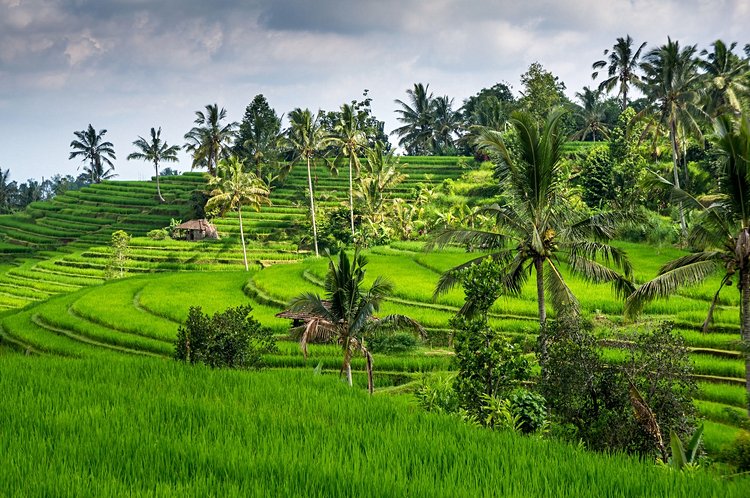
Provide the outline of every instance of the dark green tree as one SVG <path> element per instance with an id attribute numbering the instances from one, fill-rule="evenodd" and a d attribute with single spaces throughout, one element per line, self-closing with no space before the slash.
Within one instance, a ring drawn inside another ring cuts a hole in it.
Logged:
<path id="1" fill-rule="evenodd" d="M 526 73 L 521 76 L 521 82 L 523 87 L 522 96 L 519 102 L 522 109 L 529 113 L 539 122 L 544 122 L 547 115 L 553 109 L 569 102 L 564 93 L 565 85 L 559 78 L 548 71 L 538 62 L 534 62 L 529 67 Z"/>
<path id="2" fill-rule="evenodd" d="M 193 155 L 192 168 L 206 168 L 211 176 L 216 176 L 218 163 L 222 159 L 228 158 L 230 154 L 230 148 L 235 136 L 236 123 L 232 122 L 224 124 L 222 120 L 226 119 L 227 111 L 223 108 L 219 109 L 217 104 L 205 105 L 205 111 L 196 111 L 196 118 L 194 122 L 197 126 L 193 127 L 184 137 L 187 142 L 184 148 Z"/>
<path id="3" fill-rule="evenodd" d="M 395 129 L 392 133 L 398 135 L 400 144 L 406 151 L 407 155 L 427 155 L 432 151 L 431 142 L 434 133 L 433 112 L 433 94 L 428 92 L 429 84 L 415 83 L 413 88 L 406 91 L 408 97 L 406 102 L 399 99 L 394 100 L 401 107 L 395 111 L 398 116 L 397 120 L 403 125 Z"/>
<path id="4" fill-rule="evenodd" d="M 89 176 L 91 183 L 99 183 L 103 180 L 109 179 L 117 176 L 114 172 L 114 167 L 112 160 L 116 159 L 113 144 L 103 140 L 103 136 L 108 132 L 104 128 L 97 133 L 90 123 L 87 129 L 74 132 L 76 139 L 71 142 L 70 147 L 74 150 L 69 154 L 69 159 L 81 158 L 84 163 L 84 173 Z"/>
<path id="5" fill-rule="evenodd" d="M 263 95 L 259 94 L 255 96 L 253 100 L 246 108 L 244 116 L 240 124 L 233 150 L 235 155 L 244 161 L 246 165 L 251 167 L 256 176 L 264 179 L 267 175 L 266 167 L 278 161 L 279 143 L 281 132 L 281 120 Z"/>

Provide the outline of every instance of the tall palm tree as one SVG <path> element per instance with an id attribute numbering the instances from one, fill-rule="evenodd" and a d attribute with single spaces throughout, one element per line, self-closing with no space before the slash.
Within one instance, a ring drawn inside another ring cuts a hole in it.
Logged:
<path id="1" fill-rule="evenodd" d="M 340 157 L 344 157 L 348 159 L 349 174 L 349 199 L 351 230 L 353 238 L 355 234 L 353 198 L 353 170 L 359 171 L 360 167 L 360 154 L 364 152 L 368 149 L 368 138 L 365 132 L 361 127 L 362 121 L 360 114 L 352 104 L 343 104 L 338 119 L 333 128 L 333 133 L 327 141 L 337 149 Z"/>
<path id="2" fill-rule="evenodd" d="M 97 133 L 90 123 L 87 129 L 74 132 L 76 139 L 71 142 L 70 146 L 73 150 L 69 156 L 69 160 L 80 157 L 84 163 L 84 172 L 88 174 L 92 183 L 99 183 L 104 180 L 117 176 L 114 172 L 114 166 L 111 160 L 116 159 L 113 144 L 107 141 L 103 141 L 103 136 L 107 133 L 107 129 L 102 129 Z M 104 167 L 105 163 L 108 167 L 105 171 Z"/>
<path id="3" fill-rule="evenodd" d="M 679 43 L 668 38 L 668 43 L 647 53 L 641 66 L 644 73 L 644 81 L 643 90 L 648 100 L 654 107 L 655 120 L 651 123 L 663 125 L 667 129 L 672 150 L 674 184 L 680 189 L 679 159 L 680 151 L 678 144 L 682 138 L 681 133 L 687 133 L 702 138 L 702 133 L 697 120 L 698 116 L 705 115 L 699 104 L 699 85 L 698 62 L 695 57 L 696 49 L 694 45 L 680 48 Z M 687 237 L 687 225 L 684 212 L 684 206 L 680 202 L 680 218 L 683 240 Z M 684 178 L 688 183 L 687 165 L 684 164 Z M 647 109 L 640 114 L 643 116 Z"/>
<path id="4" fill-rule="evenodd" d="M 455 143 L 454 136 L 461 124 L 461 114 L 452 109 L 453 104 L 453 100 L 447 96 L 437 97 L 432 101 L 433 136 L 432 139 L 432 150 L 435 155 L 446 155 L 455 154 Z"/>
<path id="5" fill-rule="evenodd" d="M 372 224 L 381 225 L 385 220 L 386 213 L 384 209 L 387 198 L 386 193 L 404 181 L 408 176 L 398 171 L 397 160 L 392 152 L 385 152 L 383 143 L 378 141 L 366 154 L 366 161 L 363 165 L 364 174 L 360 178 L 359 188 L 356 194 L 364 208 Z"/>
<path id="6" fill-rule="evenodd" d="M 18 190 L 16 182 L 10 182 L 10 169 L 4 170 L 0 169 L 0 214 L 10 213 L 12 209 L 15 197 L 16 197 Z"/>
<path id="7" fill-rule="evenodd" d="M 217 104 L 205 105 L 205 112 L 196 110 L 196 118 L 194 122 L 197 126 L 193 127 L 184 137 L 187 141 L 184 148 L 193 154 L 192 169 L 205 167 L 212 176 L 216 176 L 218 162 L 222 159 L 228 158 L 230 149 L 234 139 L 237 123 L 233 122 L 224 124 L 220 121 L 225 120 L 227 112 L 224 108 L 219 109 Z"/>
<path id="8" fill-rule="evenodd" d="M 320 112 L 314 116 L 309 109 L 295 108 L 289 115 L 289 126 L 285 133 L 284 138 L 285 146 L 293 152 L 292 164 L 299 159 L 305 159 L 307 167 L 308 191 L 310 202 L 310 211 L 312 222 L 314 247 L 316 256 L 319 256 L 316 218 L 311 170 L 311 160 L 325 148 L 327 139 L 320 123 Z"/>
<path id="9" fill-rule="evenodd" d="M 720 116 L 715 122 L 714 143 L 725 159 L 718 171 L 718 197 L 712 204 L 706 207 L 677 186 L 663 179 L 664 183 L 670 184 L 676 197 L 700 212 L 700 216 L 692 226 L 689 239 L 691 245 L 701 250 L 666 263 L 659 271 L 659 275 L 641 286 L 627 299 L 625 311 L 630 315 L 636 315 L 645 304 L 655 299 L 670 296 L 681 287 L 696 284 L 717 273 L 722 275 L 720 285 L 708 310 L 704 331 L 708 328 L 721 290 L 735 279 L 740 293 L 740 307 L 739 314 L 741 335 L 745 345 L 750 344 L 750 202 L 750 117 L 746 114 L 737 120 L 729 115 Z M 750 405 L 750 350 L 745 350 L 746 386 Z"/>
<path id="10" fill-rule="evenodd" d="M 247 204 L 258 211 L 263 204 L 270 205 L 269 192 L 265 184 L 252 173 L 244 173 L 244 163 L 235 156 L 220 160 L 218 164 L 218 175 L 209 181 L 210 197 L 206 205 L 206 212 L 217 212 L 222 216 L 229 210 L 238 212 L 241 240 L 243 252 L 243 260 L 246 271 L 250 270 L 248 266 L 242 214 L 242 207 Z"/>
<path id="11" fill-rule="evenodd" d="M 698 61 L 699 66 L 705 71 L 703 77 L 707 88 L 706 100 L 708 104 L 708 114 L 714 117 L 724 113 L 730 112 L 736 115 L 740 114 L 742 107 L 740 99 L 740 95 L 747 95 L 750 90 L 750 80 L 749 75 L 750 67 L 747 59 L 742 59 L 733 52 L 737 44 L 735 41 L 728 46 L 720 39 L 712 43 L 713 51 L 703 50 L 699 53 L 707 58 Z"/>
<path id="12" fill-rule="evenodd" d="M 582 92 L 576 92 L 576 96 L 581 103 L 578 110 L 577 115 L 582 121 L 582 128 L 571 137 L 575 140 L 583 140 L 590 135 L 595 143 L 597 140 L 597 136 L 606 140 L 609 136 L 607 125 L 604 121 L 605 119 L 605 112 L 603 104 L 601 100 L 601 90 L 593 90 L 585 85 Z"/>
<path id="13" fill-rule="evenodd" d="M 346 376 L 348 384 L 352 387 L 351 359 L 357 352 L 366 357 L 369 393 L 373 393 L 373 359 L 366 347 L 366 337 L 378 330 L 391 330 L 399 328 L 410 328 L 423 334 L 423 329 L 417 322 L 406 316 L 393 314 L 380 319 L 375 318 L 372 314 L 379 310 L 381 302 L 392 293 L 393 285 L 381 276 L 377 277 L 369 289 L 365 292 L 362 287 L 366 271 L 367 259 L 356 250 L 351 262 L 344 250 L 339 253 L 338 265 L 329 257 L 329 268 L 325 283 L 325 300 L 315 293 L 303 293 L 292 301 L 291 310 L 305 312 L 311 316 L 305 327 L 300 341 L 303 352 L 307 357 L 307 343 L 316 338 L 334 340 L 341 346 L 344 357 L 341 370 Z"/>
<path id="14" fill-rule="evenodd" d="M 486 207 L 479 212 L 492 216 L 495 229 L 449 229 L 438 235 L 433 244 L 463 243 L 494 251 L 490 256 L 503 266 L 499 284 L 504 292 L 517 295 L 533 270 L 536 276 L 539 321 L 541 327 L 545 327 L 547 316 L 546 300 L 548 296 L 557 313 L 578 314 L 578 301 L 564 280 L 559 267 L 560 259 L 566 259 L 571 270 L 592 282 L 610 282 L 618 295 L 625 297 L 632 291 L 630 262 L 622 251 L 605 243 L 613 236 L 618 214 L 601 213 L 581 219 L 573 216 L 564 191 L 568 183 L 561 158 L 565 139 L 558 126 L 564 111 L 558 108 L 550 112 L 543 127 L 539 130 L 533 115 L 527 112 L 514 112 L 510 121 L 517 136 L 518 149 L 511 152 L 501 132 L 485 129 L 480 132 L 477 145 L 497 156 L 496 175 L 505 192 L 507 202 Z M 440 278 L 435 294 L 445 292 L 460 282 L 461 270 L 482 261 L 483 255 L 447 271 Z M 619 268 L 623 275 L 612 269 Z M 473 309 L 470 302 L 467 309 Z"/>
<path id="15" fill-rule="evenodd" d="M 159 171 L 159 162 L 178 162 L 177 153 L 181 148 L 176 145 L 170 146 L 160 138 L 161 130 L 160 126 L 157 131 L 153 127 L 150 130 L 151 138 L 150 142 L 140 136 L 132 144 L 141 151 L 139 152 L 133 152 L 127 156 L 127 160 L 141 160 L 153 162 L 155 168 L 155 172 L 157 191 L 157 195 L 160 202 L 165 202 L 160 190 Z"/>
<path id="16" fill-rule="evenodd" d="M 633 52 L 633 39 L 627 34 L 625 38 L 619 37 L 611 50 L 604 50 L 604 54 L 608 59 L 596 61 L 591 68 L 595 70 L 592 74 L 592 79 L 596 79 L 601 69 L 607 67 L 607 78 L 599 84 L 599 90 L 609 92 L 618 86 L 618 95 L 623 99 L 621 104 L 623 111 L 628 105 L 628 93 L 631 86 L 640 87 L 640 79 L 637 73 L 642 50 L 647 46 L 645 41 Z"/>
<path id="17" fill-rule="evenodd" d="M 400 136 L 399 145 L 405 148 L 408 155 L 427 155 L 431 149 L 431 140 L 434 134 L 433 119 L 434 106 L 432 93 L 428 94 L 429 84 L 415 83 L 414 89 L 407 89 L 408 103 L 396 98 L 395 103 L 402 107 L 396 110 L 397 118 L 404 125 L 391 132 Z"/>

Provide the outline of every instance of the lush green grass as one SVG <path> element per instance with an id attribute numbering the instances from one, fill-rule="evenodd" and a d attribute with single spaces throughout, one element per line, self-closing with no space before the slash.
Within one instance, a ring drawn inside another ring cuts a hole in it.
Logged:
<path id="1" fill-rule="evenodd" d="M 472 427 L 453 418 L 414 411 L 403 398 L 369 397 L 361 391 L 348 389 L 332 376 L 313 377 L 309 371 L 273 371 L 258 373 L 212 370 L 165 361 L 113 359 L 98 361 L 41 360 L 7 355 L 0 356 L 0 388 L 5 396 L 0 408 L 0 465 L 3 469 L 0 494 L 11 496 L 355 496 L 497 496 L 602 497 L 661 496 L 722 497 L 746 496 L 747 483 L 719 481 L 703 474 L 683 475 L 628 457 L 596 455 L 571 446 Z"/>

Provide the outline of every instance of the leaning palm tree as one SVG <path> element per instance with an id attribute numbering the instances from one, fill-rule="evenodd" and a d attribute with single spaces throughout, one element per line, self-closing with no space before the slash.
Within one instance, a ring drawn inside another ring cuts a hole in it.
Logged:
<path id="1" fill-rule="evenodd" d="M 704 71 L 702 77 L 707 88 L 706 101 L 709 115 L 715 117 L 721 114 L 729 112 L 739 116 L 742 108 L 740 95 L 747 95 L 750 90 L 750 80 L 749 76 L 750 66 L 747 59 L 743 59 L 732 52 L 738 43 L 731 43 L 728 47 L 722 40 L 717 40 L 712 45 L 714 51 L 702 50 L 701 55 L 707 57 L 699 61 L 699 65 Z"/>
<path id="2" fill-rule="evenodd" d="M 518 150 L 510 151 L 502 133 L 485 129 L 480 132 L 477 145 L 497 156 L 496 175 L 505 192 L 506 202 L 481 209 L 480 213 L 492 216 L 494 229 L 448 229 L 439 234 L 432 244 L 462 243 L 492 251 L 491 257 L 501 265 L 502 273 L 498 284 L 505 293 L 518 294 L 532 271 L 535 273 L 540 327 L 544 327 L 547 319 L 547 297 L 558 313 L 578 314 L 579 303 L 565 281 L 559 266 L 565 258 L 571 271 L 593 282 L 610 282 L 618 296 L 626 297 L 632 291 L 630 262 L 622 251 L 605 243 L 613 236 L 616 222 L 622 218 L 619 214 L 602 213 L 582 218 L 574 217 L 566 199 L 565 190 L 568 183 L 562 160 L 565 138 L 558 126 L 564 111 L 559 108 L 550 112 L 544 127 L 538 129 L 534 116 L 526 112 L 514 112 L 510 121 L 517 139 Z M 436 295 L 445 292 L 460 282 L 462 270 L 483 261 L 482 255 L 442 274 L 435 291 Z M 464 311 L 470 315 L 473 307 L 469 302 Z"/>
<path id="3" fill-rule="evenodd" d="M 678 199 L 700 212 L 700 216 L 691 227 L 689 243 L 700 250 L 666 263 L 659 271 L 659 275 L 641 286 L 627 299 L 625 311 L 629 316 L 637 315 L 646 303 L 658 298 L 663 298 L 675 293 L 681 287 L 698 283 L 717 273 L 723 275 L 719 287 L 709 307 L 703 330 L 708 330 L 722 288 L 735 280 L 740 294 L 740 308 L 739 312 L 741 336 L 745 345 L 750 345 L 750 203 L 750 117 L 746 114 L 738 120 L 726 114 L 715 121 L 715 135 L 712 140 L 724 159 L 718 171 L 718 197 L 707 207 L 683 190 L 666 180 L 661 181 L 672 186 L 674 194 Z M 750 405 L 750 349 L 745 349 L 746 387 Z"/>
<path id="4" fill-rule="evenodd" d="M 235 156 L 218 161 L 218 175 L 209 181 L 210 197 L 205 207 L 207 212 L 217 212 L 222 216 L 229 210 L 238 212 L 239 224 L 243 254 L 243 260 L 246 271 L 249 271 L 244 233 L 242 213 L 242 206 L 247 205 L 252 206 L 257 212 L 263 204 L 270 206 L 269 191 L 264 183 L 253 174 L 244 172 L 244 163 Z"/>
<path id="5" fill-rule="evenodd" d="M 320 113 L 314 116 L 309 109 L 295 108 L 289 115 L 290 124 L 284 135 L 284 141 L 285 147 L 293 152 L 292 165 L 299 159 L 305 159 L 307 167 L 308 191 L 310 199 L 310 211 L 312 223 L 315 255 L 319 256 L 315 207 L 311 170 L 311 160 L 324 149 L 326 144 L 326 139 L 324 131 L 320 123 Z"/>
<path id="6" fill-rule="evenodd" d="M 355 234 L 353 196 L 353 170 L 359 171 L 360 167 L 360 154 L 368 150 L 368 139 L 365 132 L 362 128 L 362 120 L 361 111 L 357 111 L 353 105 L 349 104 L 343 104 L 338 119 L 333 128 L 333 134 L 329 136 L 328 141 L 334 147 L 338 150 L 339 157 L 343 157 L 348 159 L 349 174 L 349 199 L 351 230 L 353 238 Z"/>
<path id="7" fill-rule="evenodd" d="M 601 69 L 607 67 L 607 78 L 599 84 L 599 90 L 609 92 L 618 86 L 618 94 L 622 99 L 621 106 L 623 110 L 628 106 L 628 93 L 631 86 L 640 87 L 640 79 L 637 73 L 642 50 L 647 46 L 645 41 L 633 52 L 633 40 L 628 34 L 625 38 L 619 37 L 611 51 L 608 49 L 604 51 L 604 55 L 609 57 L 605 60 L 600 60 L 593 63 L 592 69 L 597 70 L 592 73 L 592 79 L 596 79 Z"/>
<path id="8" fill-rule="evenodd" d="M 230 149 L 234 139 L 237 123 L 233 122 L 226 124 L 220 122 L 226 118 L 227 111 L 223 108 L 219 109 L 217 104 L 205 105 L 205 112 L 196 110 L 196 118 L 194 122 L 197 126 L 193 127 L 184 137 L 187 141 L 184 148 L 193 154 L 192 169 L 205 167 L 212 176 L 216 176 L 218 162 L 229 157 Z"/>
<path id="9" fill-rule="evenodd" d="M 434 106 L 432 93 L 428 94 L 429 84 L 415 83 L 413 89 L 407 89 L 408 103 L 396 98 L 395 103 L 402 107 L 395 111 L 398 115 L 397 120 L 404 124 L 391 133 L 399 135 L 399 145 L 405 148 L 408 155 L 427 155 L 431 150 L 431 140 L 434 134 L 433 117 Z"/>
<path id="10" fill-rule="evenodd" d="M 152 127 L 150 131 L 151 137 L 150 142 L 140 136 L 132 144 L 141 151 L 132 153 L 127 156 L 127 160 L 141 160 L 153 162 L 155 169 L 157 195 L 160 202 L 165 202 L 160 190 L 159 173 L 159 162 L 178 162 L 177 153 L 181 148 L 176 145 L 170 146 L 160 138 L 161 130 L 161 126 L 157 131 Z"/>
<path id="11" fill-rule="evenodd" d="M 700 81 L 698 71 L 698 62 L 695 56 L 696 46 L 679 47 L 679 41 L 672 41 L 670 37 L 667 44 L 652 50 L 645 56 L 641 67 L 644 72 L 644 82 L 643 91 L 651 104 L 654 118 L 648 127 L 656 130 L 657 138 L 660 125 L 667 128 L 672 151 L 674 185 L 680 189 L 680 174 L 679 169 L 680 151 L 678 144 L 686 133 L 702 138 L 702 134 L 698 121 L 698 116 L 705 116 L 705 112 L 700 107 Z M 680 218 L 683 240 L 687 237 L 687 224 L 682 203 L 680 203 Z M 685 163 L 683 174 L 686 183 L 688 181 L 687 166 Z M 643 117 L 649 109 L 645 109 L 640 113 Z"/>
<path id="12" fill-rule="evenodd" d="M 325 282 L 325 300 L 315 293 L 303 293 L 291 302 L 291 310 L 304 312 L 311 317 L 305 326 L 300 342 L 305 358 L 307 354 L 307 343 L 316 338 L 336 341 L 341 347 L 344 356 L 341 371 L 346 377 L 348 384 L 352 387 L 351 359 L 357 352 L 366 357 L 369 393 L 373 393 L 373 359 L 366 347 L 366 337 L 379 330 L 391 330 L 401 328 L 409 328 L 424 333 L 423 329 L 417 322 L 406 316 L 392 314 L 380 319 L 374 317 L 373 313 L 378 311 L 381 303 L 393 290 L 392 284 L 382 277 L 377 277 L 370 288 L 365 292 L 362 288 L 367 260 L 357 249 L 351 261 L 343 250 L 339 254 L 338 265 L 329 257 L 329 269 Z"/>
<path id="13" fill-rule="evenodd" d="M 113 144 L 107 141 L 103 141 L 103 136 L 107 133 L 107 129 L 102 129 L 97 133 L 90 123 L 86 130 L 73 132 L 77 139 L 71 142 L 70 146 L 73 150 L 69 156 L 69 160 L 80 157 L 84 163 L 84 172 L 88 174 L 92 183 L 99 183 L 103 180 L 109 179 L 117 175 L 114 174 L 114 166 L 111 160 L 116 159 Z M 105 163 L 108 167 L 105 171 L 104 167 Z"/>

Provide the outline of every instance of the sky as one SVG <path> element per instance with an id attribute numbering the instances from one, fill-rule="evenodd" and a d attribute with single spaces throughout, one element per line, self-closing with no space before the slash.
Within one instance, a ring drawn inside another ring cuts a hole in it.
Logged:
<path id="1" fill-rule="evenodd" d="M 651 48 L 666 43 L 667 36 L 705 49 L 716 39 L 750 44 L 750 2 L 743 0 L 245 0 L 0 0 L 0 169 L 11 169 L 11 179 L 20 182 L 60 174 L 78 175 L 81 160 L 68 160 L 73 132 L 92 124 L 98 131 L 105 128 L 118 156 L 114 164 L 120 179 L 149 179 L 154 166 L 126 159 L 137 136 L 148 137 L 150 128 L 162 126 L 162 139 L 181 146 L 198 110 L 214 102 L 227 109 L 229 120 L 239 121 L 254 96 L 262 92 L 280 116 L 297 107 L 330 110 L 360 97 L 367 88 L 375 115 L 386 123 L 386 132 L 397 127 L 394 99 L 406 99 L 406 91 L 418 82 L 429 84 L 429 91 L 455 99 L 454 108 L 483 88 L 506 81 L 518 95 L 520 76 L 532 62 L 539 62 L 566 84 L 569 98 L 586 85 L 592 86 L 591 64 L 626 33 Z M 190 159 L 182 152 L 177 170 L 189 170 Z"/>

